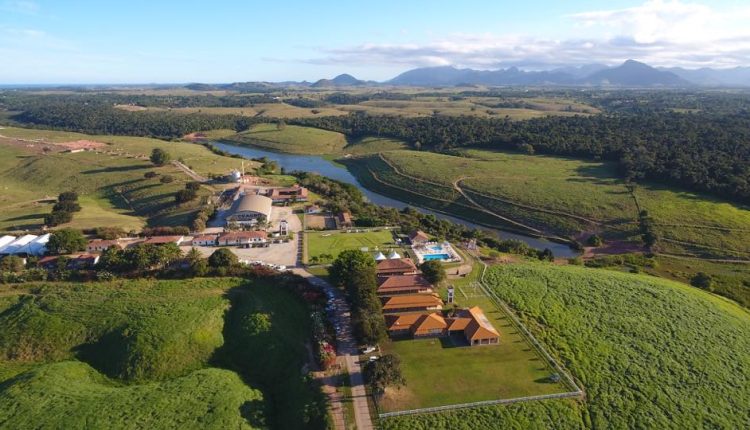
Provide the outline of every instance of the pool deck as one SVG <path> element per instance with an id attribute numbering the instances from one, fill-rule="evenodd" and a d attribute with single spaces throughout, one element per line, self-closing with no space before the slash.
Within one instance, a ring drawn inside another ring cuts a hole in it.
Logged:
<path id="1" fill-rule="evenodd" d="M 452 245 L 448 242 L 439 243 L 433 242 L 432 242 L 421 245 L 413 245 L 412 250 L 417 258 L 419 264 L 429 260 L 435 260 L 447 263 L 461 262 L 462 260 L 461 256 L 454 250 Z M 440 258 L 436 256 L 443 256 L 444 255 L 448 256 L 448 258 Z M 435 256 L 431 258 L 430 256 Z"/>

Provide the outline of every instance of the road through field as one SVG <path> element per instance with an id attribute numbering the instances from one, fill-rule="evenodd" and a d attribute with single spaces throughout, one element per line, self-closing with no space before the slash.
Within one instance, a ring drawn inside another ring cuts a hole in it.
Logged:
<path id="1" fill-rule="evenodd" d="M 340 291 L 335 288 L 326 281 L 313 275 L 302 268 L 294 268 L 294 273 L 306 278 L 311 284 L 323 287 L 329 298 L 329 302 L 334 305 L 335 312 L 332 318 L 337 331 L 337 343 L 338 359 L 343 360 L 350 378 L 352 402 L 354 407 L 355 422 L 357 430 L 372 430 L 373 428 L 362 371 L 359 360 L 356 342 L 354 338 L 350 317 L 350 308 Z"/>

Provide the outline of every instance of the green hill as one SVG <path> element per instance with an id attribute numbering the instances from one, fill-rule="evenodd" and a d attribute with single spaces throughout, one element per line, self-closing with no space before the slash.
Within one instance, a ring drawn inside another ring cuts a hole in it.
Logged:
<path id="1" fill-rule="evenodd" d="M 265 422 L 275 428 L 320 428 L 324 414 L 318 391 L 308 383 L 301 371 L 307 356 L 304 346 L 310 333 L 307 307 L 290 293 L 269 281 L 248 282 L 237 279 L 193 279 L 177 281 L 144 280 L 78 284 L 36 284 L 20 288 L 0 287 L 0 393 L 0 427 L 21 428 L 78 428 L 89 422 L 91 428 L 171 428 L 183 425 L 213 428 L 251 428 Z M 266 324 L 252 324 L 261 315 Z"/>
<path id="2" fill-rule="evenodd" d="M 532 263 L 494 267 L 488 272 L 487 281 L 496 294 L 517 309 L 540 340 L 547 344 L 581 383 L 587 398 L 581 403 L 570 401 L 549 401 L 383 420 L 383 429 L 448 428 L 452 429 L 487 428 L 652 428 L 657 429 L 716 428 L 743 428 L 747 425 L 750 394 L 750 314 L 745 310 L 725 300 L 682 284 L 641 275 L 631 275 L 602 270 Z"/>

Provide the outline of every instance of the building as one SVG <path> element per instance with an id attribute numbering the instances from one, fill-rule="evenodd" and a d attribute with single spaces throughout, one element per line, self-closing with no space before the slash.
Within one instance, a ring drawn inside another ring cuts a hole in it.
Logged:
<path id="1" fill-rule="evenodd" d="M 268 197 L 271 199 L 273 203 L 280 204 L 284 204 L 292 202 L 304 202 L 308 200 L 308 191 L 306 188 L 296 185 L 292 187 L 278 188 L 271 189 L 268 193 Z"/>
<path id="2" fill-rule="evenodd" d="M 118 240 L 108 240 L 97 239 L 89 241 L 87 245 L 86 251 L 89 253 L 99 253 L 103 252 L 112 247 L 114 247 L 118 249 L 122 249 L 122 244 L 121 246 Z"/>
<path id="3" fill-rule="evenodd" d="M 420 275 L 394 275 L 396 276 L 383 277 L 379 278 L 377 293 L 380 296 L 389 296 L 403 294 L 417 294 L 434 293 L 434 286 L 428 282 L 425 278 Z"/>
<path id="4" fill-rule="evenodd" d="M 338 229 L 352 228 L 354 224 L 352 218 L 351 213 L 347 211 L 338 213 L 335 217 L 336 223 Z"/>
<path id="5" fill-rule="evenodd" d="M 499 343 L 500 335 L 480 308 L 475 306 L 471 308 L 459 310 L 456 316 L 447 320 L 448 324 L 448 334 L 462 333 L 470 346 L 489 345 L 495 345 Z"/>
<path id="6" fill-rule="evenodd" d="M 384 313 L 419 312 L 423 312 L 433 310 L 441 310 L 443 305 L 442 301 L 436 294 L 405 294 L 388 297 L 383 297 L 383 304 L 382 308 Z"/>
<path id="7" fill-rule="evenodd" d="M 304 212 L 307 214 L 318 214 L 322 212 L 322 208 L 320 206 L 313 204 L 314 205 L 309 205 L 305 206 Z"/>
<path id="8" fill-rule="evenodd" d="M 94 254 L 78 254 L 80 255 L 71 256 L 70 260 L 67 265 L 67 268 L 71 270 L 79 270 L 93 268 L 98 262 L 101 256 Z"/>
<path id="9" fill-rule="evenodd" d="M 0 250 L 1 250 L 7 245 L 11 243 L 16 240 L 15 236 L 6 235 L 1 237 L 0 238 Z"/>
<path id="10" fill-rule="evenodd" d="M 387 259 L 378 261 L 376 266 L 377 274 L 380 277 L 399 275 L 410 275 L 418 273 L 418 269 L 412 260 L 408 258 L 401 258 L 397 259 Z"/>
<path id="11" fill-rule="evenodd" d="M 201 235 L 193 237 L 191 241 L 191 246 L 216 246 L 218 237 L 218 233 L 213 235 Z"/>
<path id="12" fill-rule="evenodd" d="M 226 219 L 227 223 L 236 223 L 240 225 L 253 225 L 259 222 L 266 222 L 271 219 L 271 214 L 273 201 L 268 197 L 255 194 L 246 194 L 236 200 L 231 210 L 231 214 Z"/>
<path id="13" fill-rule="evenodd" d="M 184 240 L 184 236 L 154 236 L 148 238 L 141 243 L 152 245 L 162 245 L 166 244 L 171 243 L 178 245 Z"/>
<path id="14" fill-rule="evenodd" d="M 411 244 L 414 245 L 423 245 L 430 242 L 431 240 L 429 236 L 421 230 L 418 230 L 413 232 L 408 236 Z"/>
<path id="15" fill-rule="evenodd" d="M 220 246 L 233 246 L 248 247 L 255 244 L 265 244 L 267 241 L 267 233 L 264 231 L 238 231 L 236 232 L 231 232 L 220 235 L 217 240 L 217 244 Z"/>
<path id="16" fill-rule="evenodd" d="M 410 336 L 415 338 L 426 337 L 440 337 L 446 335 L 448 324 L 441 314 L 437 313 L 426 313 L 424 314 L 414 314 L 392 315 L 385 315 L 386 326 L 390 336 L 395 337 L 399 337 Z"/>

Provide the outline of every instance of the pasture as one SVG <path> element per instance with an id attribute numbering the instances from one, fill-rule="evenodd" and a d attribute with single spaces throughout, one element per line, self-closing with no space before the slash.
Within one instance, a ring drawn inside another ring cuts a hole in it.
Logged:
<path id="1" fill-rule="evenodd" d="M 318 154 L 339 153 L 347 144 L 344 134 L 314 128 L 289 125 L 279 129 L 276 124 L 257 124 L 247 131 L 225 139 L 231 142 L 243 143 L 262 148 L 279 152 L 303 154 Z"/>
<path id="2" fill-rule="evenodd" d="M 305 232 L 305 241 L 307 261 L 324 256 L 331 256 L 327 259 L 333 260 L 337 257 L 339 253 L 345 250 L 362 249 L 366 249 L 370 252 L 374 252 L 379 250 L 385 253 L 392 248 L 398 248 L 395 244 L 391 232 L 387 230 L 358 232 L 349 233 L 342 231 Z M 401 253 L 400 248 L 398 252 Z"/>
<path id="3" fill-rule="evenodd" d="M 39 284 L 0 288 L 0 369 L 0 423 L 13 428 L 130 427 L 134 425 L 152 428 L 179 427 L 181 423 L 198 422 L 205 428 L 258 428 L 272 425 L 277 428 L 299 428 L 308 420 L 314 429 L 320 424 L 317 391 L 306 383 L 299 371 L 307 357 L 303 345 L 310 335 L 307 307 L 290 293 L 269 281 L 250 283 L 236 278 L 170 281 L 141 280 L 78 284 Z M 252 321 L 268 321 L 259 326 Z"/>
<path id="4" fill-rule="evenodd" d="M 154 147 L 164 148 L 175 158 L 181 158 L 187 163 L 194 163 L 195 170 L 203 174 L 227 172 L 238 160 L 213 154 L 202 146 L 186 143 L 161 141 L 153 139 L 112 136 L 102 137 L 55 131 L 6 128 L 0 132 L 0 202 L 5 208 L 0 215 L 0 229 L 9 230 L 37 229 L 41 227 L 44 215 L 50 212 L 56 196 L 63 191 L 73 190 L 79 193 L 82 211 L 77 213 L 69 227 L 88 228 L 111 225 L 137 230 L 146 224 L 157 225 L 175 225 L 187 223 L 200 203 L 200 199 L 177 206 L 174 202 L 174 194 L 191 179 L 171 164 L 160 167 L 153 166 L 146 157 Z M 95 152 L 65 153 L 55 149 L 54 143 L 74 141 L 83 139 L 106 142 L 106 147 Z M 166 184 L 160 181 L 161 176 L 172 176 L 174 181 Z M 154 178 L 144 178 L 146 171 L 160 175 Z M 199 194 L 203 196 L 211 192 L 203 186 Z"/>
<path id="5" fill-rule="evenodd" d="M 532 331 L 566 366 L 587 392 L 586 402 L 548 401 L 382 420 L 384 429 L 449 428 L 465 429 L 468 422 L 489 429 L 550 427 L 567 428 L 741 428 L 746 424 L 750 389 L 744 382 L 750 375 L 750 356 L 744 352 L 750 350 L 750 314 L 735 304 L 683 284 L 651 277 L 569 266 L 562 267 L 540 263 L 497 265 L 488 271 L 488 282 L 495 293 L 518 311 Z"/>

